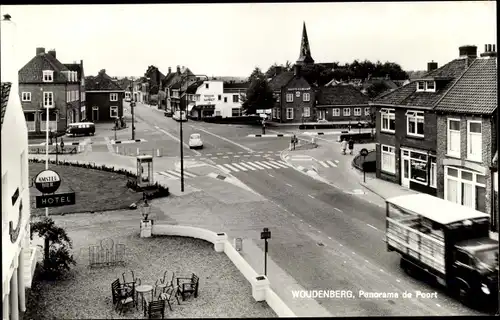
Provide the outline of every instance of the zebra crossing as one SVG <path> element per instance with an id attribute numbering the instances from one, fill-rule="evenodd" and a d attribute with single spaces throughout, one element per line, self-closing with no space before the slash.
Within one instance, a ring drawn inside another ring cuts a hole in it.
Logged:
<path id="1" fill-rule="evenodd" d="M 317 160 L 318 163 L 322 166 L 326 168 L 332 167 L 335 168 L 339 166 L 337 165 L 339 162 L 338 160 L 334 160 L 336 161 L 334 162 L 330 160 L 320 161 L 322 160 Z"/>
<path id="2" fill-rule="evenodd" d="M 226 173 L 237 172 L 244 171 L 242 172 L 251 171 L 271 169 L 279 169 L 292 167 L 292 165 L 280 160 L 267 160 L 265 161 L 256 161 L 236 162 L 224 164 L 217 164 L 216 167 Z"/>
<path id="3" fill-rule="evenodd" d="M 180 168 L 176 168 L 175 170 L 170 170 L 158 172 L 158 174 L 159 174 L 166 177 L 170 179 L 180 179 L 181 177 L 181 172 Z M 197 175 L 184 170 L 184 178 L 193 178 L 197 177 Z"/>

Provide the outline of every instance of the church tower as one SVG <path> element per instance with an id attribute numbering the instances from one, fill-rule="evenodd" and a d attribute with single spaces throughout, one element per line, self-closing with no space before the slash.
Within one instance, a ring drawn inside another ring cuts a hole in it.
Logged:
<path id="1" fill-rule="evenodd" d="M 307 34 L 305 22 L 303 24 L 303 29 L 301 43 L 299 58 L 296 63 L 299 65 L 305 65 L 314 64 L 314 61 L 311 55 L 311 53 Z"/>

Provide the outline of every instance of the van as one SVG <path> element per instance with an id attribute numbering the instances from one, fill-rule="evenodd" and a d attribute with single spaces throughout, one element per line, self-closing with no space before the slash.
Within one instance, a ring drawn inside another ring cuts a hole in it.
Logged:
<path id="1" fill-rule="evenodd" d="M 66 131 L 67 135 L 71 136 L 82 135 L 88 136 L 89 135 L 94 135 L 95 133 L 95 127 L 94 123 L 90 122 L 80 122 L 78 123 L 74 123 L 68 124 L 68 127 Z"/>

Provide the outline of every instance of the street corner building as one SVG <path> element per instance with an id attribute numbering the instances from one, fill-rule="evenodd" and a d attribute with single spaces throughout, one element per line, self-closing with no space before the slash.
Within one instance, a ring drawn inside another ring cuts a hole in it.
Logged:
<path id="1" fill-rule="evenodd" d="M 90 76 L 85 78 L 86 104 L 86 120 L 96 123 L 97 122 L 110 122 L 115 121 L 116 118 L 121 118 L 123 115 L 123 101 L 125 97 L 125 90 L 119 86 L 116 80 L 107 75 L 104 69 L 99 72 L 97 76 Z"/>
<path id="2" fill-rule="evenodd" d="M 443 198 L 497 216 L 492 199 L 494 195 L 492 184 L 493 158 L 496 151 L 497 82 L 496 53 L 493 46 L 489 45 L 481 57 L 477 57 L 477 47 L 468 45 L 459 48 L 459 57 L 439 68 L 436 62 L 430 62 L 426 73 L 402 87 L 379 97 L 371 104 L 376 110 L 376 132 L 377 178 L 388 180 L 414 190 Z M 493 225 L 498 225 L 498 217 L 494 219 Z"/>
<path id="3" fill-rule="evenodd" d="M 18 68 L 15 50 L 15 25 L 9 15 L 5 15 L 1 23 L 1 85 L 0 89 L 1 117 L 1 129 L 2 151 L 1 156 L 2 172 L 2 279 L 3 319 L 10 319 L 17 320 L 26 309 L 26 288 L 30 287 L 36 263 L 36 246 L 30 246 L 30 202 L 28 168 L 28 129 L 19 95 Z"/>
<path id="4" fill-rule="evenodd" d="M 83 60 L 79 63 L 75 62 L 71 64 L 63 64 L 57 59 L 56 50 L 50 50 L 46 53 L 45 48 L 40 47 L 36 49 L 36 55 L 18 71 L 19 85 L 19 94 L 23 108 L 26 121 L 28 128 L 28 135 L 31 137 L 44 136 L 47 126 L 47 117 L 49 130 L 53 132 L 65 132 L 69 123 L 78 122 L 80 121 L 85 100 L 83 65 Z M 47 116 L 47 107 L 49 111 Z"/>
<path id="5" fill-rule="evenodd" d="M 494 231 L 498 231 L 498 184 L 495 191 L 495 173 L 497 169 L 497 165 L 494 159 L 498 152 L 497 147 L 497 82 L 497 54 L 493 45 L 486 45 L 484 52 L 472 62 L 465 72 L 437 104 L 434 109 L 437 115 L 437 195 L 441 198 L 475 209 L 482 212 L 491 214 L 492 227 Z"/>

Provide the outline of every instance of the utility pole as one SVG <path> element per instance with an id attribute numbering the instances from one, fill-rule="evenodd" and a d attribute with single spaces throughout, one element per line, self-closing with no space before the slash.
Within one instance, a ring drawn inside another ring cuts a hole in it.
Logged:
<path id="1" fill-rule="evenodd" d="M 131 107 L 132 123 L 132 140 L 135 140 L 135 120 L 134 116 L 135 100 L 133 94 L 132 96 L 130 106 Z M 116 141 L 116 138 L 115 139 Z"/>

